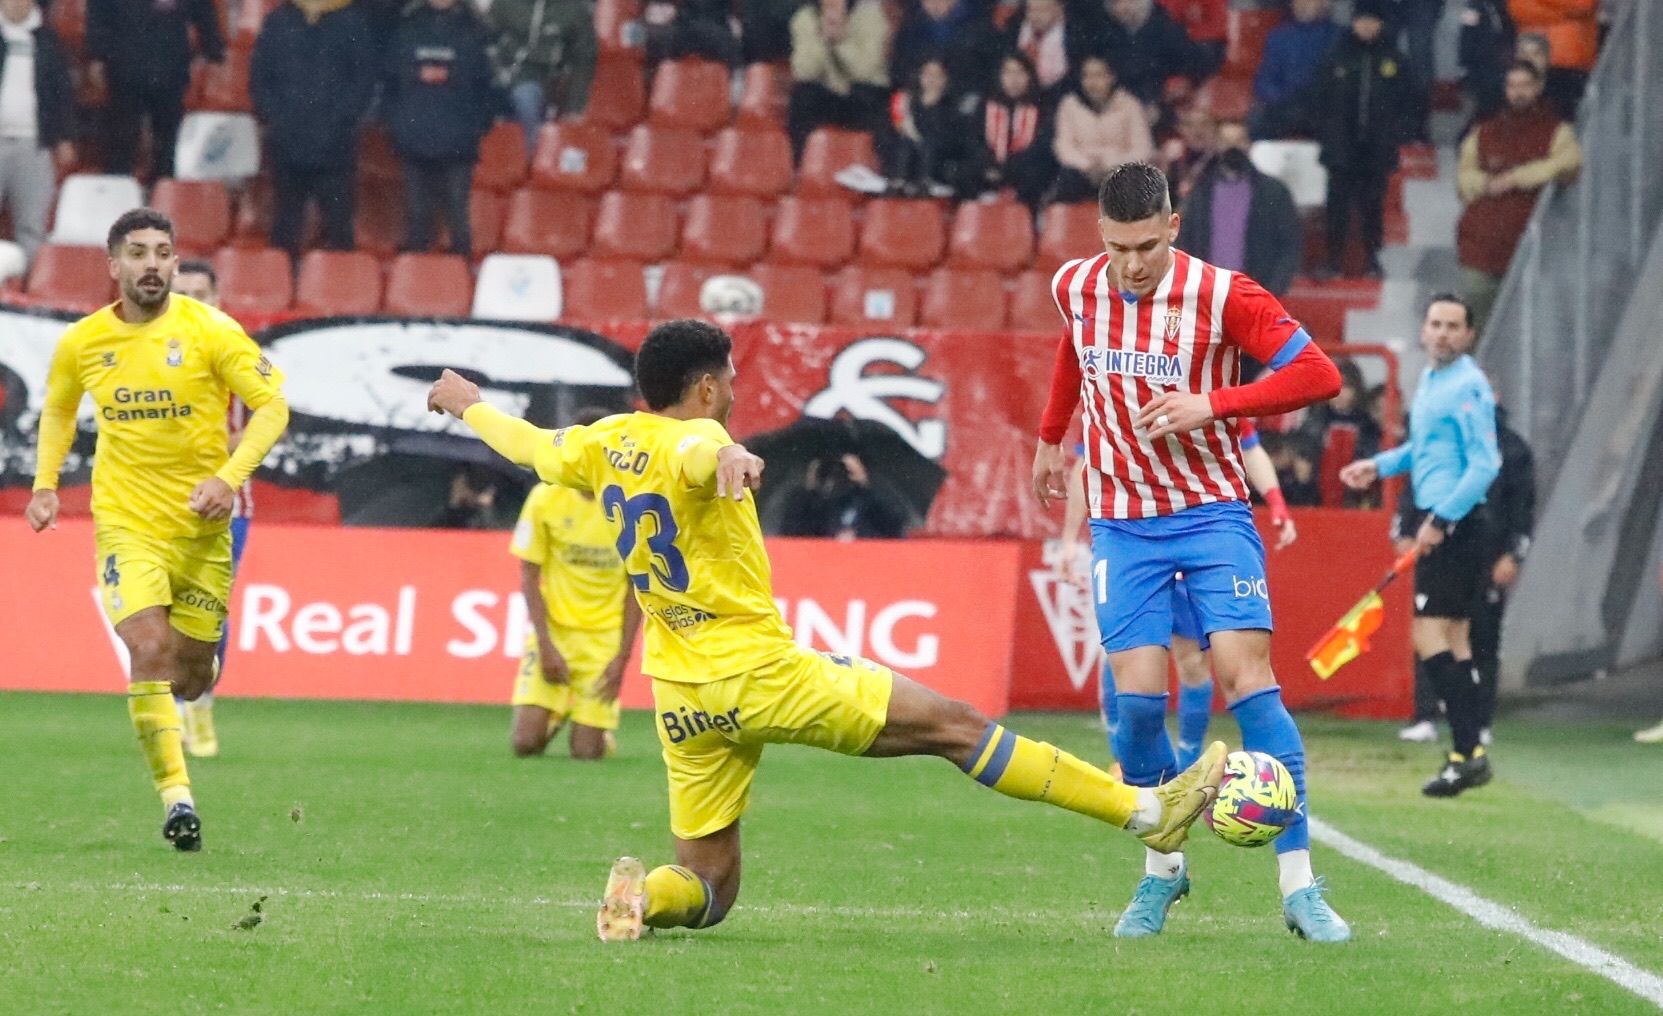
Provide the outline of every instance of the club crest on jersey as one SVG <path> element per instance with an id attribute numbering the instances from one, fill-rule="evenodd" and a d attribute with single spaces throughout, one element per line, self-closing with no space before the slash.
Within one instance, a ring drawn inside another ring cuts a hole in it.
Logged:
<path id="1" fill-rule="evenodd" d="M 177 338 L 168 339 L 166 362 L 168 367 L 178 367 L 182 365 L 183 359 L 183 354 L 182 345 Z"/>
<path id="2" fill-rule="evenodd" d="M 102 366 L 106 368 L 113 368 L 116 363 L 116 356 L 114 352 L 105 352 L 101 354 Z"/>
<path id="3" fill-rule="evenodd" d="M 1108 349 L 1088 348 L 1081 352 L 1082 373 L 1087 379 L 1096 380 L 1110 374 L 1138 377 L 1153 383 L 1168 385 L 1177 384 L 1184 380 L 1183 360 L 1176 355 Z"/>
<path id="4" fill-rule="evenodd" d="M 1172 305 L 1167 308 L 1165 317 L 1164 340 L 1167 344 L 1179 341 L 1182 329 L 1183 315 L 1181 306 Z"/>

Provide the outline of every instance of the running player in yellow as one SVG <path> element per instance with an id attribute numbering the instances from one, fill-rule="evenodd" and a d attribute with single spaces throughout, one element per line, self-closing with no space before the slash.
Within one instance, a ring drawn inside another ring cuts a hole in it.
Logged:
<path id="1" fill-rule="evenodd" d="M 615 549 L 615 533 L 593 493 L 540 483 L 525 500 L 510 548 L 521 561 L 521 583 L 533 629 L 526 640 L 513 695 L 512 749 L 519 758 L 541 755 L 569 718 L 571 723 L 570 750 L 573 759 L 596 760 L 610 753 L 619 720 L 618 696 L 624 671 L 641 625 L 641 613 Z M 593 425 L 608 414 L 591 408 L 575 415 L 578 425 Z"/>
<path id="2" fill-rule="evenodd" d="M 477 386 L 448 369 L 430 391 L 428 408 L 458 417 L 509 460 L 533 467 L 544 481 L 595 493 L 614 528 L 617 549 L 646 615 L 645 671 L 652 676 L 657 726 L 669 777 L 670 821 L 678 863 L 648 870 L 633 857 L 614 863 L 596 922 L 602 940 L 635 940 L 643 927 L 708 927 L 720 921 L 736 900 L 740 881 L 740 822 L 764 745 L 796 743 L 868 757 L 934 755 L 950 760 L 976 781 L 1011 797 L 1044 801 L 1126 829 L 1156 849 L 1173 850 L 1217 792 L 1225 746 L 1215 742 L 1194 767 L 1154 790 L 1132 788 L 1052 745 L 1018 736 L 975 710 L 867 660 L 819 654 L 797 646 L 776 605 L 752 491 L 760 485 L 764 462 L 731 440 L 724 427 L 734 396 L 730 338 L 708 323 L 680 319 L 653 328 L 636 355 L 636 383 L 649 411 L 610 417 L 592 426 L 543 431 L 483 403 Z"/>
<path id="3" fill-rule="evenodd" d="M 130 655 L 129 712 L 165 810 L 164 837 L 182 852 L 201 849 L 201 824 L 191 794 L 174 694 L 191 701 L 210 689 L 216 677 L 215 653 L 223 628 L 231 582 L 231 539 L 228 523 L 235 492 L 256 468 L 286 427 L 289 411 L 280 389 L 282 377 L 234 321 L 220 312 L 169 290 L 177 261 L 171 220 L 151 209 L 135 209 L 118 218 L 107 236 L 110 270 L 121 299 L 69 327 L 54 352 L 40 421 L 34 494 L 25 514 L 35 532 L 57 527 L 59 473 L 75 436 L 77 410 L 84 394 L 91 397 L 98 430 L 92 495 L 97 571 L 103 608 Z M 227 453 L 227 401 L 233 392 L 255 410 L 234 455 Z"/>

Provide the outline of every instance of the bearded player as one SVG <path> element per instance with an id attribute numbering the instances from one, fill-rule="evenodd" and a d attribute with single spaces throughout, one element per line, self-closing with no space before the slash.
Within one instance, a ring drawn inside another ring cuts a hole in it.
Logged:
<path id="1" fill-rule="evenodd" d="M 230 517 L 236 493 L 282 434 L 289 416 L 279 373 L 231 317 L 169 289 L 177 263 L 172 222 L 156 210 L 138 209 L 123 214 L 108 231 L 110 277 L 119 284 L 120 300 L 71 325 L 59 342 L 50 366 L 40 423 L 34 493 L 25 515 L 35 532 L 57 527 L 59 473 L 75 436 L 77 410 L 83 395 L 91 396 L 97 428 L 91 509 L 95 524 L 96 570 L 104 611 L 130 655 L 129 712 L 165 811 L 163 837 L 181 851 L 200 850 L 202 836 L 181 746 L 181 718 L 173 696 L 192 701 L 211 689 L 217 675 L 216 654 L 226 617 L 232 570 Z M 254 411 L 234 454 L 229 453 L 226 423 L 230 395 L 238 396 Z"/>
<path id="2" fill-rule="evenodd" d="M 933 755 L 950 760 L 968 776 L 1009 797 L 1045 801 L 1125 829 L 1164 851 L 1175 850 L 1202 809 L 1215 798 L 1225 746 L 1212 744 L 1197 766 L 1155 791 L 1134 789 L 1054 746 L 1018 736 L 978 712 L 868 660 L 813 652 L 796 644 L 773 597 L 769 564 L 751 490 L 759 486 L 764 462 L 731 440 L 724 426 L 734 399 L 731 339 L 713 324 L 683 319 L 655 327 L 636 355 L 636 384 L 649 411 L 609 417 L 592 426 L 543 431 L 483 403 L 476 385 L 447 370 L 429 394 L 429 408 L 458 417 L 507 459 L 534 468 L 544 481 L 594 493 L 615 529 L 617 549 L 646 616 L 645 671 L 652 677 L 657 729 L 669 775 L 670 821 L 678 863 L 647 870 L 636 858 L 619 858 L 610 875 L 596 926 L 603 941 L 636 939 L 644 926 L 705 928 L 722 921 L 737 897 L 740 881 L 740 826 L 757 766 L 767 743 L 798 743 L 868 757 Z"/>
<path id="3" fill-rule="evenodd" d="M 1339 372 L 1272 295 L 1241 274 L 1214 267 L 1173 248 L 1179 227 L 1164 172 L 1144 162 L 1113 169 L 1100 187 L 1100 226 L 1105 252 L 1066 263 L 1054 277 L 1053 292 L 1065 324 L 1033 466 L 1034 492 L 1042 503 L 1066 497 L 1067 471 L 1062 440 L 1083 397 L 1086 495 L 1091 517 L 1094 597 L 1099 629 L 1116 687 L 1115 752 L 1128 784 L 1152 787 L 1178 770 L 1165 725 L 1169 647 L 1174 626 L 1173 587 L 1179 572 L 1212 655 L 1213 671 L 1242 732 L 1244 748 L 1276 756 L 1294 776 L 1300 803 L 1296 819 L 1276 840 L 1284 918 L 1289 928 L 1309 940 L 1345 941 L 1350 929 L 1330 907 L 1311 871 L 1301 736 L 1280 695 L 1270 660 L 1271 617 L 1263 546 L 1253 524 L 1238 419 L 1286 412 L 1339 393 Z M 1146 874 L 1114 929 L 1118 937 L 1142 937 L 1161 933 L 1171 906 L 1191 889 L 1185 855 L 1153 848 L 1146 853 Z M 1239 385 L 1243 353 L 1269 366 L 1267 377 Z"/>

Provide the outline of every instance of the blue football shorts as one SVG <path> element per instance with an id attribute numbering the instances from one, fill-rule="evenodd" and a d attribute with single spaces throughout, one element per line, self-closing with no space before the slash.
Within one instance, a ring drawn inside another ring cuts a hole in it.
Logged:
<path id="1" fill-rule="evenodd" d="M 1093 557 L 1093 596 L 1103 648 L 1111 653 L 1144 646 L 1169 647 L 1172 633 L 1191 634 L 1183 626 L 1192 623 L 1195 635 L 1208 636 L 1223 630 L 1273 630 L 1263 544 L 1254 525 L 1250 507 L 1242 501 L 1229 501 L 1198 506 L 1170 515 L 1139 519 L 1093 519 L 1090 523 Z M 1180 585 L 1179 572 L 1191 619 L 1182 622 L 1174 587 Z"/>

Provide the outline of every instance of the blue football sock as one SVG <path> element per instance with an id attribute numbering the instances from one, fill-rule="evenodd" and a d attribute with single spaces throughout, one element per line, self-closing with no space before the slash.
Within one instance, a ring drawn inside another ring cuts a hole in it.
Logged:
<path id="1" fill-rule="evenodd" d="M 1283 703 L 1279 687 L 1274 686 L 1251 694 L 1237 701 L 1230 707 L 1240 727 L 1244 750 L 1265 752 L 1282 762 L 1292 776 L 1296 787 L 1299 813 L 1298 818 L 1274 841 L 1277 854 L 1309 848 L 1309 835 L 1306 817 L 1305 753 L 1301 736 L 1293 719 Z"/>
<path id="2" fill-rule="evenodd" d="M 1198 759 L 1205 741 L 1210 718 L 1214 684 L 1211 679 L 1196 687 L 1180 684 L 1178 699 L 1178 724 L 1177 767 L 1181 770 L 1186 769 Z"/>
<path id="3" fill-rule="evenodd" d="M 1113 744 L 1117 758 L 1122 768 L 1124 782 L 1135 787 L 1152 787 L 1171 778 L 1177 771 L 1175 754 L 1165 726 L 1168 694 L 1148 695 L 1121 693 L 1116 695 L 1119 722 Z"/>
<path id="4" fill-rule="evenodd" d="M 1100 700 L 1101 714 L 1104 721 L 1109 750 L 1112 756 L 1118 758 L 1116 743 L 1119 716 L 1116 701 L 1116 691 L 1111 668 L 1105 661 L 1101 668 L 1100 681 Z"/>

